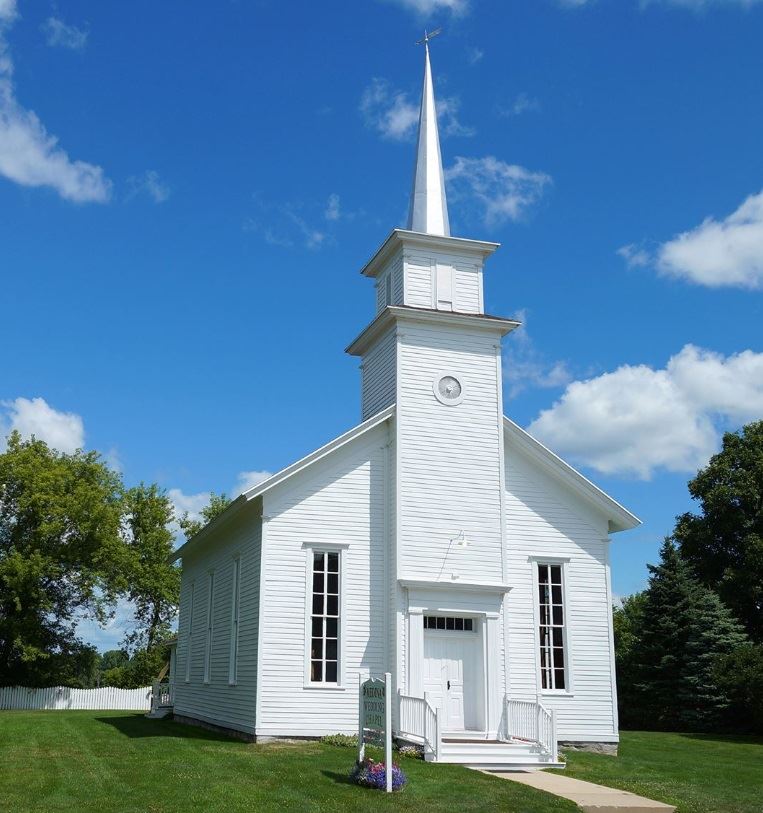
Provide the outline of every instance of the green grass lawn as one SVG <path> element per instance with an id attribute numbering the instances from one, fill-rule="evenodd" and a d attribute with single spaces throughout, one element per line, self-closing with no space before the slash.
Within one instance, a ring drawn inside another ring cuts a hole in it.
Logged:
<path id="1" fill-rule="evenodd" d="M 348 783 L 347 776 L 353 764 L 355 750 L 312 743 L 252 745 L 196 728 L 127 712 L 50 712 L 0 712 L 0 810 L 15 813 L 37 812 L 100 813 L 188 813 L 291 811 L 413 811 L 420 813 L 455 811 L 514 811 L 518 813 L 571 813 L 578 809 L 569 802 L 458 766 L 434 765 L 411 759 L 400 760 L 410 785 L 392 796 Z"/>
<path id="2" fill-rule="evenodd" d="M 620 755 L 616 758 L 577 752 L 568 752 L 568 764 L 564 773 L 569 776 L 627 790 L 677 806 L 678 813 L 761 813 L 763 809 L 763 739 L 743 736 L 702 735 L 645 732 L 621 732 Z"/>
<path id="3" fill-rule="evenodd" d="M 35 812 L 102 813 L 190 813 L 286 811 L 414 811 L 418 813 L 457 811 L 511 811 L 515 813 L 548 813 L 578 810 L 572 803 L 499 779 L 456 766 L 436 765 L 405 759 L 400 761 L 409 778 L 409 786 L 392 797 L 348 783 L 355 751 L 313 743 L 253 745 L 171 721 L 154 721 L 132 712 L 52 712 L 0 712 L 0 810 L 15 813 Z M 623 788 L 678 805 L 680 813 L 759 813 L 763 808 L 763 744 L 750 738 L 693 737 L 681 735 L 625 732 L 619 758 L 570 752 L 568 775 Z"/>

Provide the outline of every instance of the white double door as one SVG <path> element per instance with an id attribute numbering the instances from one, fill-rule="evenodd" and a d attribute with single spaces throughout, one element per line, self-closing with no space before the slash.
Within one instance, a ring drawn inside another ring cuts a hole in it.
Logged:
<path id="1" fill-rule="evenodd" d="M 448 631 L 424 631 L 424 692 L 433 706 L 442 710 L 444 730 L 449 731 L 463 731 L 474 726 L 473 716 L 474 700 L 472 695 L 477 689 L 472 678 L 475 674 L 474 659 L 477 655 L 475 635 L 471 633 L 463 633 Z"/>

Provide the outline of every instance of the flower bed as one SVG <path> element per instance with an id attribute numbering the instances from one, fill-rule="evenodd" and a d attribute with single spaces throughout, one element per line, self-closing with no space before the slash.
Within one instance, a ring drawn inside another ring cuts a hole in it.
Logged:
<path id="1" fill-rule="evenodd" d="M 387 775 L 385 763 L 377 762 L 367 757 L 363 762 L 357 765 L 351 774 L 351 778 L 357 783 L 363 786 L 382 790 L 386 790 L 386 779 Z M 407 782 L 407 778 L 398 765 L 392 763 L 392 790 L 395 791 L 402 789 Z"/>

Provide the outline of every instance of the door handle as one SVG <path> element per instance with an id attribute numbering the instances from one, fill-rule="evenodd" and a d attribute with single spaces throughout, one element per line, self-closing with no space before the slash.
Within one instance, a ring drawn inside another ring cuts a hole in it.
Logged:
<path id="1" fill-rule="evenodd" d="M 451 688 L 451 684 L 449 680 L 447 682 L 447 689 L 450 690 Z"/>

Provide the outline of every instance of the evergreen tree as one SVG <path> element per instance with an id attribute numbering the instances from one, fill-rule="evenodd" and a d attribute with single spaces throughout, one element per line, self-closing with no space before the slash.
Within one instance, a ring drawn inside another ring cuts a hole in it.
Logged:
<path id="1" fill-rule="evenodd" d="M 723 726 L 723 713 L 729 708 L 731 701 L 728 689 L 719 682 L 716 667 L 719 659 L 730 654 L 746 642 L 747 638 L 742 627 L 714 592 L 697 583 L 693 596 L 693 604 L 686 642 L 685 662 L 678 693 L 679 719 L 683 727 L 693 730 L 712 730 Z"/>
<path id="2" fill-rule="evenodd" d="M 633 657 L 635 665 L 634 702 L 643 725 L 650 728 L 674 729 L 678 726 L 680 710 L 676 696 L 686 664 L 686 650 L 696 591 L 696 585 L 687 566 L 670 540 L 666 539 L 660 551 L 660 564 L 647 566 L 650 572 L 649 585 L 645 593 L 642 618 L 643 624 L 640 637 L 633 648 Z"/>

